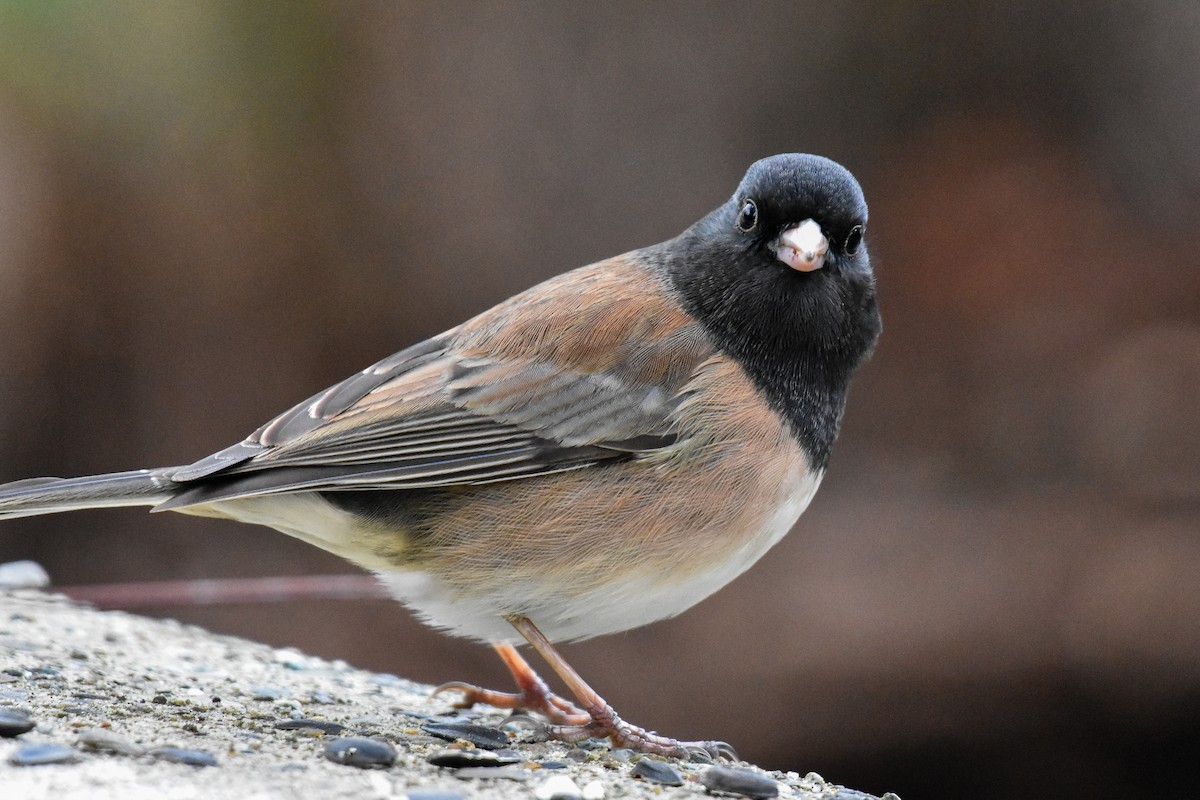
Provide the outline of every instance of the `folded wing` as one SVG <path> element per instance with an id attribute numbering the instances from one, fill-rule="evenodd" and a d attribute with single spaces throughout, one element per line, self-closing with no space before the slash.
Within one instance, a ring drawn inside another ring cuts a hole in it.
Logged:
<path id="1" fill-rule="evenodd" d="M 236 445 L 172 473 L 182 490 L 158 508 L 167 509 L 221 500 L 291 491 L 396 490 L 452 486 L 525 478 L 625 459 L 674 442 L 673 413 L 687 379 L 712 350 L 701 328 L 677 307 L 655 274 L 633 259 L 620 257 L 552 279 L 450 331 L 397 353 L 285 412 Z"/>

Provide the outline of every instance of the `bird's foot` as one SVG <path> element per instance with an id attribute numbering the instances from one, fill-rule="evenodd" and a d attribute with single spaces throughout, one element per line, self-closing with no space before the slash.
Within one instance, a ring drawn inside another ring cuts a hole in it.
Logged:
<path id="1" fill-rule="evenodd" d="M 470 708 L 479 702 L 503 709 L 530 711 L 541 714 L 555 726 L 579 726 L 589 723 L 589 716 L 569 701 L 549 691 L 545 684 L 533 689 L 524 688 L 521 692 L 510 693 L 491 690 L 467 683 L 454 681 L 443 684 L 434 689 L 433 695 L 451 691 L 461 693 L 462 699 L 454 704 L 455 708 Z"/>
<path id="2" fill-rule="evenodd" d="M 589 705 L 584 715 L 590 720 L 583 724 L 551 724 L 547 730 L 551 738 L 570 743 L 590 738 L 607 738 L 614 748 L 627 748 L 635 751 L 679 758 L 683 760 L 740 760 L 732 745 L 719 741 L 682 741 L 663 736 L 626 722 L 617 715 L 610 705 L 601 700 L 598 704 Z"/>
<path id="3" fill-rule="evenodd" d="M 463 694 L 463 699 L 455 704 L 455 708 L 469 708 L 479 702 L 506 709 L 531 711 L 543 714 L 552 725 L 575 726 L 587 724 L 592 717 L 573 703 L 553 693 L 546 684 L 510 644 L 495 644 L 494 648 L 510 671 L 519 689 L 516 693 L 493 691 L 463 682 L 452 682 L 441 685 L 434 690 L 433 696 L 450 690 Z"/>

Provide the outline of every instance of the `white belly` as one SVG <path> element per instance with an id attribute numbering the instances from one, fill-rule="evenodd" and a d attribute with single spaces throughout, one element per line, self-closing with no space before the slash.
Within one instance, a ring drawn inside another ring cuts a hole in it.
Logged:
<path id="1" fill-rule="evenodd" d="M 521 636 L 501 617 L 506 609 L 519 609 L 553 641 L 570 641 L 623 631 L 677 615 L 717 591 L 751 566 L 789 531 L 812 500 L 823 475 L 796 474 L 787 496 L 754 537 L 716 566 L 700 573 L 636 576 L 589 593 L 567 596 L 560 585 L 525 582 L 500 594 L 464 596 L 460 588 L 451 587 L 437 577 L 422 572 L 393 570 L 376 570 L 376 574 L 395 598 L 412 609 L 424 622 L 454 634 L 490 642 L 521 642 Z"/>
<path id="2" fill-rule="evenodd" d="M 225 516 L 247 522 L 266 525 L 344 557 L 375 572 L 392 596 L 410 608 L 422 621 L 453 634 L 489 642 L 521 641 L 519 634 L 503 619 L 505 613 L 519 613 L 531 619 L 551 641 L 577 640 L 623 631 L 679 614 L 717 591 L 751 566 L 789 531 L 815 495 L 822 476 L 796 467 L 779 487 L 782 500 L 751 537 L 744 531 L 730 531 L 730 540 L 744 539 L 744 545 L 725 554 L 713 565 L 701 571 L 662 571 L 649 575 L 632 571 L 627 579 L 612 581 L 594 591 L 578 593 L 563 590 L 561 573 L 555 581 L 498 582 L 503 588 L 473 594 L 461 585 L 454 586 L 427 572 L 394 568 L 387 560 L 367 558 L 370 551 L 355 520 L 314 493 L 298 493 L 215 503 L 184 511 Z"/>

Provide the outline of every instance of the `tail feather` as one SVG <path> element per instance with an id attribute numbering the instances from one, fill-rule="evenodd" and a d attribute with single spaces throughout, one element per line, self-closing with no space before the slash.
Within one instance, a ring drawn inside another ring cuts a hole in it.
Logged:
<path id="1" fill-rule="evenodd" d="M 167 476 L 168 470 L 138 470 L 75 478 L 34 478 L 0 485 L 0 519 L 39 515 L 89 508 L 156 505 L 174 496 L 176 484 Z"/>

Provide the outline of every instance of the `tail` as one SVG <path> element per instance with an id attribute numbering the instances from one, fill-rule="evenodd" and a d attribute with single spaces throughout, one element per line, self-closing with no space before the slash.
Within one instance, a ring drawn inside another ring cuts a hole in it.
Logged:
<path id="1" fill-rule="evenodd" d="M 168 476 L 169 470 L 139 470 L 67 479 L 59 478 L 34 478 L 0 485 L 0 519 L 39 515 L 90 508 L 157 505 L 173 496 L 177 485 Z"/>

